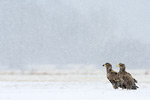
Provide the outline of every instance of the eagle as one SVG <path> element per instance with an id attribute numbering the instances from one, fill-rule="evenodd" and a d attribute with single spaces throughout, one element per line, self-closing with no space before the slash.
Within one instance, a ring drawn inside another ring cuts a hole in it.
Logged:
<path id="1" fill-rule="evenodd" d="M 107 78 L 111 83 L 114 89 L 118 89 L 118 87 L 121 87 L 121 84 L 119 80 L 118 73 L 116 71 L 112 70 L 112 65 L 110 63 L 106 63 L 102 66 L 106 67 L 107 77 Z"/>
<path id="2" fill-rule="evenodd" d="M 136 86 L 137 80 L 133 78 L 131 74 L 127 72 L 126 73 L 126 69 L 125 64 L 121 63 L 120 63 L 116 66 L 120 68 L 119 72 L 118 73 L 119 80 L 121 84 L 121 88 L 124 89 L 128 89 L 135 90 L 140 87 Z"/>

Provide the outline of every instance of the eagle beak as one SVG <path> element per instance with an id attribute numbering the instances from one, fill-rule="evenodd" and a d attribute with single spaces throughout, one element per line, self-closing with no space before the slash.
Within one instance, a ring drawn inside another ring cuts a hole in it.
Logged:
<path id="1" fill-rule="evenodd" d="M 118 64 L 117 67 L 120 67 Z"/>
<path id="2" fill-rule="evenodd" d="M 102 65 L 105 67 L 106 67 L 106 64 Z"/>

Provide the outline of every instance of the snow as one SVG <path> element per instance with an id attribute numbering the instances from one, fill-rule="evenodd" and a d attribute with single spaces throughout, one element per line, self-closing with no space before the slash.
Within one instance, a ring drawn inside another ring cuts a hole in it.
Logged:
<path id="1" fill-rule="evenodd" d="M 131 90 L 133 91 L 127 90 L 121 90 L 123 89 L 114 90 L 110 84 L 111 83 L 95 82 L 0 82 L 0 91 L 1 89 L 0 96 L 1 100 L 96 100 L 105 99 L 126 100 L 131 100 L 129 99 L 137 100 L 141 100 L 139 99 L 145 100 L 149 100 L 150 98 L 150 94 L 149 96 L 150 90 L 150 86 L 149 84 L 141 83 L 139 85 L 140 89 L 136 90 Z"/>
<path id="2" fill-rule="evenodd" d="M 144 74 L 144 71 L 137 71 L 135 70 L 129 71 L 138 81 L 139 90 L 125 90 L 119 89 L 115 90 L 109 82 L 106 77 L 106 72 L 104 71 L 94 71 L 90 71 L 86 73 L 84 72 L 75 72 L 74 70 L 74 74 L 72 71 L 61 71 L 56 73 L 55 70 L 53 73 L 44 75 L 35 73 L 29 74 L 18 74 L 12 73 L 14 74 L 8 74 L 4 73 L 0 75 L 0 100 L 102 100 L 115 100 L 142 100 L 150 100 L 150 94 L 149 96 L 150 90 L 150 75 L 148 74 Z"/>

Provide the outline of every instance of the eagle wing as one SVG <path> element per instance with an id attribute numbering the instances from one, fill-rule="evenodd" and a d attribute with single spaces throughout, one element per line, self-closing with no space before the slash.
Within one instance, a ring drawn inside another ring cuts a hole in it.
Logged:
<path id="1" fill-rule="evenodd" d="M 119 80 L 118 73 L 112 70 L 112 71 L 107 74 L 107 77 L 108 79 L 111 83 L 116 90 L 119 86 L 120 88 L 120 84 L 121 84 Z"/>
<path id="2" fill-rule="evenodd" d="M 125 84 L 127 89 L 137 89 L 138 88 L 135 83 L 135 79 L 131 76 L 132 75 L 126 72 L 123 76 L 122 79 L 123 77 L 124 83 Z"/>
<path id="3" fill-rule="evenodd" d="M 135 83 L 139 83 L 138 82 L 135 78 L 134 79 L 130 73 L 126 72 L 126 74 L 127 74 L 131 77 L 132 77 Z"/>

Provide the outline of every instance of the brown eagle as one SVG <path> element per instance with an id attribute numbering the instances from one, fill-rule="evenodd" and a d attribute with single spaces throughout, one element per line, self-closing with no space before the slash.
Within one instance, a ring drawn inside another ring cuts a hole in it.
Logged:
<path id="1" fill-rule="evenodd" d="M 107 77 L 107 78 L 111 83 L 114 89 L 118 89 L 118 87 L 121 87 L 121 84 L 119 80 L 118 73 L 116 71 L 112 70 L 112 65 L 109 63 L 104 63 L 106 64 L 102 65 L 106 67 Z"/>
<path id="2" fill-rule="evenodd" d="M 121 88 L 123 89 L 127 88 L 125 89 L 131 89 L 135 90 L 139 87 L 135 85 L 137 84 L 134 83 L 137 83 L 137 80 L 134 79 L 130 73 L 126 72 L 125 64 L 121 63 L 118 63 L 120 64 L 116 66 L 120 68 L 120 69 L 118 73 L 119 80 L 121 84 Z"/>

